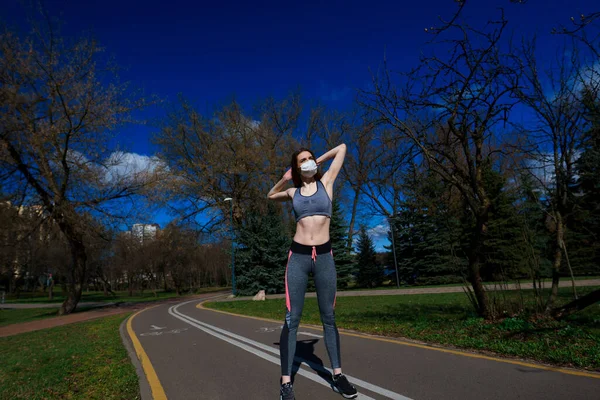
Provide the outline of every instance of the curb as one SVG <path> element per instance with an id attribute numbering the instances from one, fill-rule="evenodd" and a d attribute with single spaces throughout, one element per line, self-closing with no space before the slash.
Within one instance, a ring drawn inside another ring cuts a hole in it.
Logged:
<path id="1" fill-rule="evenodd" d="M 121 338 L 124 345 L 128 353 L 130 359 L 135 368 L 139 383 L 141 400 L 153 400 L 149 383 L 147 379 L 144 371 L 131 342 L 131 340 L 128 335 L 126 326 L 129 320 L 133 315 L 133 311 L 132 313 L 128 318 L 124 319 L 119 328 Z"/>

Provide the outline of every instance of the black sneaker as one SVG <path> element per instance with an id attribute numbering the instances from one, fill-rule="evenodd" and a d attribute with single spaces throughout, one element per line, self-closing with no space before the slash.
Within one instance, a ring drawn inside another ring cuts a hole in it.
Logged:
<path id="1" fill-rule="evenodd" d="M 357 389 L 349 382 L 345 375 L 341 374 L 333 375 L 333 390 L 339 393 L 344 397 L 350 399 L 356 398 L 358 395 Z"/>
<path id="2" fill-rule="evenodd" d="M 295 400 L 292 383 L 288 382 L 289 383 L 282 384 L 280 390 L 280 400 Z"/>

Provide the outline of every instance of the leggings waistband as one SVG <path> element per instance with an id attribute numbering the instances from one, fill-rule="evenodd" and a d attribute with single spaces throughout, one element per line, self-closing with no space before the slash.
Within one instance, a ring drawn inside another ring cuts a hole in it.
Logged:
<path id="1" fill-rule="evenodd" d="M 289 249 L 294 253 L 310 255 L 314 254 L 313 253 L 313 247 L 317 255 L 331 252 L 332 248 L 331 243 L 331 239 L 327 242 L 319 245 L 312 246 L 308 245 L 304 245 L 293 241 Z"/>

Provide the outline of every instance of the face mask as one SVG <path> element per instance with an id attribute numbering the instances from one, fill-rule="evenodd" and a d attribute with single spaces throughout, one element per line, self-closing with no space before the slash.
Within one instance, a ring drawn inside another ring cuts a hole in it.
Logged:
<path id="1" fill-rule="evenodd" d="M 307 161 L 301 165 L 300 170 L 301 168 L 301 174 L 306 177 L 313 177 L 317 172 L 317 165 L 314 160 L 309 160 Z"/>

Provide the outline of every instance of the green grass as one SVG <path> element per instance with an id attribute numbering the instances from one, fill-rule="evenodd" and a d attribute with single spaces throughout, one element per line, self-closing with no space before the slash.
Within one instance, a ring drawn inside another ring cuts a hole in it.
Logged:
<path id="1" fill-rule="evenodd" d="M 382 286 L 375 288 L 366 288 L 356 287 L 351 282 L 346 290 L 357 291 L 373 290 L 408 289 L 429 288 L 460 287 L 465 285 L 462 283 L 456 283 L 433 285 L 413 285 L 401 284 L 399 289 L 397 288 L 395 280 L 384 281 Z M 583 281 L 587 280 L 600 279 L 600 276 L 576 276 L 574 281 Z M 493 285 L 503 283 L 514 284 L 519 283 L 516 281 L 510 281 L 506 282 L 483 282 L 483 285 Z M 542 283 L 549 284 L 552 282 L 552 278 L 542 279 Z M 570 277 L 561 277 L 561 282 L 571 282 Z M 520 284 L 530 284 L 531 282 L 527 280 L 520 280 Z"/>
<path id="2" fill-rule="evenodd" d="M 528 358 L 558 365 L 600 370 L 600 305 L 596 304 L 564 321 L 558 322 L 553 320 L 522 317 L 507 318 L 497 322 L 488 322 L 475 315 L 464 293 L 444 293 L 402 296 L 338 297 L 336 305 L 336 322 L 338 327 L 362 332 L 394 337 L 402 337 L 461 348 L 493 352 L 504 355 Z M 262 302 L 244 301 L 206 303 L 207 307 L 236 313 L 280 320 L 284 317 L 285 299 L 275 299 Z M 302 320 L 303 323 L 321 325 L 316 298 L 306 298 Z M 560 288 L 560 303 L 570 302 L 571 288 Z M 578 292 L 583 295 L 599 287 L 581 287 Z M 500 294 L 513 299 L 517 299 L 518 292 L 511 291 Z M 523 291 L 527 296 L 531 296 L 531 291 Z"/>
<path id="3" fill-rule="evenodd" d="M 175 291 L 157 291 L 156 297 L 152 291 L 145 290 L 143 293 L 135 292 L 133 296 L 129 296 L 128 291 L 121 291 L 115 292 L 116 296 L 106 295 L 101 291 L 83 291 L 81 302 L 137 302 L 161 300 L 178 297 Z M 39 303 L 43 304 L 48 303 L 59 303 L 63 302 L 65 298 L 60 288 L 55 288 L 53 301 L 48 299 L 48 294 L 40 291 L 32 292 L 24 292 L 17 298 L 13 295 L 7 295 L 5 303 L 23 303 L 32 304 Z M 211 287 L 209 288 L 202 288 L 191 294 L 200 294 L 228 290 L 228 288 L 218 287 Z M 183 292 L 182 296 L 188 295 L 188 292 Z"/>
<path id="4" fill-rule="evenodd" d="M 119 333 L 119 325 L 129 315 L 118 315 L 87 322 L 0 338 L 0 399 L 24 399 L 28 400 L 47 399 L 114 399 L 131 400 L 140 398 L 138 380 L 136 372 L 122 343 Z"/>
<path id="5" fill-rule="evenodd" d="M 12 324 L 19 323 L 29 322 L 33 321 L 57 316 L 58 310 L 50 308 L 38 308 L 34 309 L 0 309 L 0 327 Z"/>

